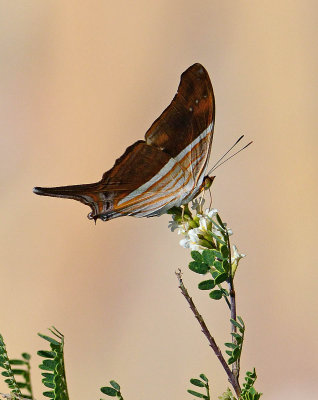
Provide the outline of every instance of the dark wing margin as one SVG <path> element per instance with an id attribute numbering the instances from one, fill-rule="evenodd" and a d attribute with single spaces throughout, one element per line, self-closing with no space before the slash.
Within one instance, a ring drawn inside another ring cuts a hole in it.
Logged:
<path id="1" fill-rule="evenodd" d="M 214 126 L 215 110 L 215 103 L 212 85 L 208 74 L 204 67 L 200 64 L 196 63 L 190 67 L 182 74 L 177 93 L 170 104 L 154 122 L 145 135 L 146 143 L 157 147 L 175 157 L 208 127 L 212 123 Z"/>

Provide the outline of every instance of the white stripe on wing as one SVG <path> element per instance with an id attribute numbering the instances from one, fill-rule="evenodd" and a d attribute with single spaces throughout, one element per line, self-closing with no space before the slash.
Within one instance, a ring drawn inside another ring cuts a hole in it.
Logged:
<path id="1" fill-rule="evenodd" d="M 148 181 L 130 193 L 118 202 L 118 206 L 122 205 L 126 202 L 130 201 L 136 197 L 139 196 L 145 192 L 152 186 L 156 184 L 158 180 L 165 178 L 170 172 L 174 167 L 176 163 L 183 159 L 191 150 L 192 148 L 202 140 L 210 133 L 212 132 L 213 126 L 213 121 L 201 134 L 175 157 L 170 159 L 166 165 L 154 176 Z"/>

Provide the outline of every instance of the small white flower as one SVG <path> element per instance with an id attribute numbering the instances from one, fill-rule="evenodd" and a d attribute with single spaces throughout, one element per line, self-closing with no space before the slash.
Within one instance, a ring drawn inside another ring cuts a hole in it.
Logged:
<path id="1" fill-rule="evenodd" d="M 238 264 L 240 260 L 241 259 L 245 257 L 245 254 L 241 253 L 239 253 L 237 248 L 234 244 L 233 246 L 233 252 L 232 263 Z"/>
<path id="2" fill-rule="evenodd" d="M 198 233 L 198 228 L 194 228 L 194 229 L 189 230 L 188 234 L 189 238 L 192 243 L 198 243 L 200 239 L 199 240 Z"/>
<path id="3" fill-rule="evenodd" d="M 211 209 L 207 208 L 204 213 L 205 216 L 211 219 L 218 213 L 218 210 L 214 208 L 210 210 Z"/>
<path id="4" fill-rule="evenodd" d="M 198 235 L 199 234 L 201 233 L 199 228 L 193 228 L 195 229 L 191 229 L 187 232 L 186 237 L 179 242 L 181 246 L 185 248 L 189 248 L 191 250 L 196 250 L 202 252 L 205 248 L 206 250 L 206 246 L 202 245 L 204 244 L 203 240 L 200 239 Z"/>
<path id="5" fill-rule="evenodd" d="M 207 232 L 208 228 L 208 226 L 207 221 L 205 217 L 200 217 L 199 222 L 199 226 L 200 227 L 196 228 L 198 233 L 203 234 L 203 235 Z"/>
<path id="6" fill-rule="evenodd" d="M 186 235 L 188 233 L 189 229 L 189 223 L 187 222 L 183 222 L 183 223 L 178 225 L 178 232 L 176 233 Z"/>
<path id="7" fill-rule="evenodd" d="M 186 238 L 185 238 L 179 241 L 181 242 L 179 242 L 180 246 L 181 246 L 185 248 L 190 248 L 190 241 L 188 237 Z"/>
<path id="8" fill-rule="evenodd" d="M 197 251 L 201 252 L 207 248 L 203 246 L 198 244 L 194 244 L 190 243 L 190 247 L 191 251 Z"/>
<path id="9" fill-rule="evenodd" d="M 197 197 L 199 198 L 195 198 L 192 202 L 192 203 L 191 207 L 193 211 L 194 210 L 198 213 L 200 213 L 205 202 L 205 199 L 202 197 Z"/>
<path id="10" fill-rule="evenodd" d="M 223 238 L 223 235 L 221 231 L 214 226 L 212 227 L 212 231 L 214 234 L 215 235 L 221 239 Z"/>

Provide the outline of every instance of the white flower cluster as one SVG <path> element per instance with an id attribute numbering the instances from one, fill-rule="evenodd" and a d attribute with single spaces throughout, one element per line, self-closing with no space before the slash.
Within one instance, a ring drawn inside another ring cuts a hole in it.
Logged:
<path id="1" fill-rule="evenodd" d="M 197 214 L 199 226 L 189 230 L 187 222 L 183 227 L 179 229 L 178 233 L 183 235 L 186 237 L 180 241 L 180 245 L 185 248 L 188 248 L 192 250 L 202 251 L 207 248 L 213 248 L 209 243 L 209 239 L 211 239 L 210 232 L 212 232 L 216 235 L 221 238 L 223 237 L 220 231 L 213 225 L 211 221 L 213 217 L 217 212 L 216 208 L 211 210 L 207 209 L 201 214 Z"/>
<path id="2" fill-rule="evenodd" d="M 185 237 L 179 241 L 182 247 L 201 252 L 206 249 L 210 249 L 215 247 L 215 236 L 224 242 L 224 233 L 218 228 L 219 224 L 215 219 L 218 212 L 215 208 L 211 209 L 207 208 L 203 212 L 204 198 L 199 198 L 194 200 L 191 207 L 195 212 L 195 217 L 191 213 L 180 216 L 173 215 L 173 220 L 169 222 L 168 226 L 173 233 L 177 229 L 177 233 L 182 235 Z M 236 270 L 239 260 L 244 257 L 246 256 L 238 252 L 237 248 L 234 244 L 233 247 L 232 265 Z M 233 233 L 231 229 L 227 228 L 227 234 L 232 235 Z"/>

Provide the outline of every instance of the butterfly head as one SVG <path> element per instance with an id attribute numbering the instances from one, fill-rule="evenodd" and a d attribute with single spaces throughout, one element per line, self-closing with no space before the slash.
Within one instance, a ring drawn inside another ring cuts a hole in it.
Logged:
<path id="1" fill-rule="evenodd" d="M 208 175 L 204 177 L 202 185 L 202 189 L 206 190 L 210 189 L 215 178 L 215 176 L 208 176 Z"/>

